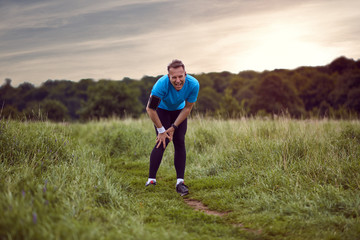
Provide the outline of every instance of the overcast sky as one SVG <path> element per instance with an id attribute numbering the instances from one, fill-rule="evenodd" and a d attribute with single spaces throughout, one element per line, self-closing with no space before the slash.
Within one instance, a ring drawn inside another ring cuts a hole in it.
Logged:
<path id="1" fill-rule="evenodd" d="M 144 0 L 0 0 L 0 86 L 6 78 L 11 78 L 13 87 L 24 82 L 31 82 L 37 86 L 49 79 L 66 79 L 76 81 L 84 78 L 120 80 L 125 77 L 140 79 L 145 75 L 152 76 L 166 74 L 166 66 L 173 59 L 181 59 L 185 63 L 188 73 L 201 73 L 227 71 L 235 73 L 245 70 L 263 71 L 278 68 L 294 69 L 300 66 L 313 66 L 326 65 L 339 56 L 345 56 L 356 60 L 360 58 L 360 0 L 306 0 L 302 1 L 286 0 L 202 0 L 198 1 Z"/>

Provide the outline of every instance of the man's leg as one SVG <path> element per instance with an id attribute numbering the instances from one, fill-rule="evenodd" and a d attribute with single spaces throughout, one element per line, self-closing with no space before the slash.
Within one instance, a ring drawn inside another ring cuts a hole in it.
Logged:
<path id="1" fill-rule="evenodd" d="M 156 149 L 157 144 L 156 144 L 153 149 L 150 156 L 150 163 L 149 174 L 149 178 L 153 178 L 154 179 L 156 178 L 156 174 L 160 166 L 162 160 L 163 154 L 165 150 L 163 146 L 162 145 L 157 148 Z M 169 141 L 167 138 L 166 142 L 166 146 L 168 145 Z"/>
<path id="2" fill-rule="evenodd" d="M 185 135 L 187 130 L 187 119 L 185 119 L 178 127 L 174 132 L 173 141 L 175 153 L 174 160 L 174 164 L 176 171 L 177 176 L 176 191 L 182 195 L 180 196 L 186 196 L 189 192 L 188 188 L 184 183 L 184 177 L 186 161 Z M 174 112 L 172 118 L 172 122 L 174 122 L 176 118 L 177 118 L 181 111 L 181 110 Z"/>
<path id="3" fill-rule="evenodd" d="M 177 177 L 179 179 L 184 179 L 185 168 L 186 162 L 186 155 L 185 140 L 185 136 L 187 129 L 187 119 L 185 119 L 178 127 L 178 128 L 175 132 L 173 137 L 174 151 L 175 149 L 174 163 L 176 171 Z"/>
<path id="4" fill-rule="evenodd" d="M 150 179 L 156 179 L 156 175 L 161 163 L 163 155 L 165 149 L 162 145 L 157 148 L 156 147 L 157 144 L 155 144 L 150 156 L 149 178 Z M 157 112 L 159 117 L 165 129 L 170 128 L 171 124 L 170 112 L 159 108 L 158 107 Z M 169 141 L 167 138 L 166 142 L 166 146 L 168 145 Z M 156 130 L 156 128 L 155 127 L 156 134 L 158 134 Z"/>
<path id="5" fill-rule="evenodd" d="M 177 175 L 176 191 L 182 196 L 186 196 L 189 192 L 188 188 L 184 183 L 184 177 L 186 161 L 185 137 L 185 136 L 187 128 L 187 118 L 183 123 L 179 125 L 177 130 L 175 131 L 173 141 L 175 151 L 174 162 L 175 167 Z"/>

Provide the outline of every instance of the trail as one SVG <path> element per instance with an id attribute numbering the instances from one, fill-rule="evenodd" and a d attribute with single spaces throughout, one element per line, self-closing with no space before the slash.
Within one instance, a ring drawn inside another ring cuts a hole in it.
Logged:
<path id="1" fill-rule="evenodd" d="M 117 162 L 118 164 L 121 163 L 121 167 L 117 170 L 120 172 L 125 176 L 126 176 L 130 179 L 135 176 L 137 176 L 140 178 L 136 178 L 136 182 L 131 183 L 143 187 L 143 182 L 138 180 L 143 176 L 143 172 L 145 172 L 148 166 L 143 163 L 127 162 L 126 163 L 122 162 Z M 223 212 L 218 211 L 209 209 L 205 204 L 198 200 L 190 198 L 183 198 L 183 201 L 189 206 L 196 211 L 202 212 L 208 215 L 218 216 L 222 218 L 227 216 L 231 211 L 227 211 Z M 240 229 L 240 230 L 248 232 L 257 235 L 259 235 L 263 232 L 260 230 L 247 228 L 241 223 L 231 223 L 232 226 Z M 116 162 L 112 162 L 112 168 L 115 168 Z M 138 189 L 135 186 L 134 189 Z M 170 191 L 173 191 L 172 187 Z"/>
<path id="2" fill-rule="evenodd" d="M 211 210 L 205 205 L 200 201 L 193 199 L 184 199 L 185 203 L 186 203 L 195 210 L 203 212 L 209 215 L 214 215 L 222 217 L 223 216 L 227 215 L 230 212 L 221 212 L 213 210 Z"/>
<path id="3" fill-rule="evenodd" d="M 195 199 L 185 198 L 184 201 L 187 204 L 196 211 L 200 211 L 206 213 L 204 214 L 219 216 L 219 217 L 223 217 L 230 213 L 229 211 L 225 212 L 221 212 L 213 210 L 211 210 L 205 205 L 200 201 Z M 241 223 L 237 223 L 235 224 L 231 224 L 235 227 L 237 227 L 241 229 L 242 230 L 250 232 L 256 234 L 261 234 L 261 230 L 257 230 L 244 227 L 245 226 Z"/>

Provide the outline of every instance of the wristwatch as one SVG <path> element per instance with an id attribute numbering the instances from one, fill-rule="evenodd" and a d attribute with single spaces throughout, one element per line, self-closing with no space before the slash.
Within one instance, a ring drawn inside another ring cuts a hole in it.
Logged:
<path id="1" fill-rule="evenodd" d="M 178 127 L 174 124 L 171 125 L 176 131 Z"/>

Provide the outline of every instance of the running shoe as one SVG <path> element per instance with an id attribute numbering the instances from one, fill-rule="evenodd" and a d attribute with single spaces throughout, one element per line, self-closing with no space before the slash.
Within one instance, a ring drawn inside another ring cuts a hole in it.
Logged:
<path id="1" fill-rule="evenodd" d="M 146 183 L 145 185 L 146 187 L 150 185 L 154 185 L 155 186 L 156 185 L 156 181 L 152 180 L 151 181 Z"/>
<path id="2" fill-rule="evenodd" d="M 176 187 L 176 191 L 179 193 L 180 193 L 181 196 L 184 196 L 188 194 L 189 192 L 188 187 L 183 183 L 185 182 L 183 182 L 179 183 Z"/>

